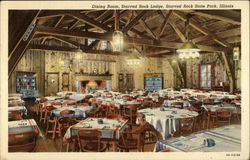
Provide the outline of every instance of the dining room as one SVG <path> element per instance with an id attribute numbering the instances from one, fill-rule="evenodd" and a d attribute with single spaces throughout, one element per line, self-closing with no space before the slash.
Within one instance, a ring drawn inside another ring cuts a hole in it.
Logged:
<path id="1" fill-rule="evenodd" d="M 8 10 L 8 107 L 8 152 L 136 152 L 242 152 L 241 125 L 244 106 L 241 106 L 242 98 L 242 67 L 241 18 L 241 10 L 232 9 L 220 10 L 158 10 L 115 10 L 109 9 L 105 10 L 50 10 L 46 9 L 34 10 L 13 10 Z"/>

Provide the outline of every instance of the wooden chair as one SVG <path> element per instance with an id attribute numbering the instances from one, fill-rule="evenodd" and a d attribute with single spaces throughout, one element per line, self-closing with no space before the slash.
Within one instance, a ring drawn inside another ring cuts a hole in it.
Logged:
<path id="1" fill-rule="evenodd" d="M 43 103 L 44 103 L 48 101 L 47 98 L 43 98 L 43 96 L 40 100 L 40 104 L 38 105 L 40 113 L 40 123 L 42 120 L 45 124 L 46 119 L 45 118 L 45 110 L 41 107 L 43 107 Z"/>
<path id="2" fill-rule="evenodd" d="M 172 101 L 171 106 L 179 108 L 181 108 L 182 110 L 183 106 L 183 102 L 173 102 Z"/>
<path id="3" fill-rule="evenodd" d="M 99 107 L 95 110 L 94 114 L 94 117 L 100 118 L 101 117 L 107 117 L 107 106 L 105 105 L 102 105 L 98 106 Z"/>
<path id="4" fill-rule="evenodd" d="M 11 121 L 22 120 L 23 118 L 20 111 L 9 111 L 8 114 L 9 112 L 8 117 L 8 121 Z"/>
<path id="5" fill-rule="evenodd" d="M 212 128 L 215 124 L 217 120 L 217 113 L 215 112 L 208 111 L 207 114 L 208 115 L 207 118 L 207 129 Z"/>
<path id="6" fill-rule="evenodd" d="M 46 125 L 46 130 L 45 135 L 47 136 L 48 133 L 52 133 L 52 139 L 55 139 L 56 133 L 60 133 L 58 132 L 57 131 L 57 118 L 55 117 L 50 117 L 50 112 L 51 114 L 52 110 L 56 109 L 55 107 L 51 106 L 47 106 L 45 109 Z M 50 128 L 52 129 L 49 129 Z"/>
<path id="7" fill-rule="evenodd" d="M 236 111 L 238 111 L 236 113 L 232 113 L 232 117 L 236 117 L 239 123 L 240 121 L 241 123 L 241 117 L 240 119 L 241 115 L 241 107 L 236 107 Z"/>
<path id="8" fill-rule="evenodd" d="M 132 128 L 133 125 L 136 125 L 137 111 L 137 109 L 141 106 L 138 104 L 134 104 L 132 105 L 128 105 L 124 107 L 124 118 L 129 120 L 127 124 Z"/>
<path id="9" fill-rule="evenodd" d="M 158 108 L 162 107 L 165 99 L 166 98 L 160 97 L 158 98 L 158 102 L 153 102 L 152 105 L 153 108 Z"/>
<path id="10" fill-rule="evenodd" d="M 10 134 L 8 135 L 9 139 L 8 144 L 8 148 L 9 152 L 30 152 L 34 151 L 34 150 L 36 146 L 37 135 L 39 135 L 34 131 L 30 131 L 26 132 L 21 132 L 13 134 Z"/>
<path id="11" fill-rule="evenodd" d="M 77 136 L 78 138 L 78 144 L 81 152 L 104 152 L 106 149 L 107 147 L 108 146 L 101 142 L 101 132 L 97 130 L 87 129 L 80 129 L 78 132 Z"/>
<path id="12" fill-rule="evenodd" d="M 189 134 L 193 132 L 194 125 L 195 121 L 194 118 L 183 118 L 179 120 L 179 127 L 177 132 L 178 136 L 183 135 Z M 175 135 L 176 137 L 176 134 Z"/>
<path id="13" fill-rule="evenodd" d="M 118 141 L 117 145 L 121 152 L 122 151 L 129 152 L 131 150 L 137 150 L 138 152 L 142 152 L 144 151 L 145 137 L 145 132 L 147 131 L 148 123 L 148 122 L 144 123 L 141 123 L 138 129 L 133 131 L 132 130 L 128 130 L 120 131 L 120 137 Z"/>
<path id="14" fill-rule="evenodd" d="M 62 137 L 61 140 L 60 152 L 62 152 L 63 147 L 64 143 L 63 138 L 63 134 L 64 136 L 69 127 L 77 123 L 77 122 L 74 118 L 70 117 L 60 117 L 58 120 L 58 125 L 59 135 Z M 70 143 L 71 145 L 74 141 L 74 139 L 70 140 L 69 140 L 66 142 L 67 146 L 66 151 L 68 152 L 70 147 Z"/>
<path id="15" fill-rule="evenodd" d="M 17 107 L 19 105 L 15 104 L 8 104 L 8 107 Z"/>
<path id="16" fill-rule="evenodd" d="M 142 102 L 140 108 L 140 109 L 151 108 L 153 103 L 151 98 L 145 98 Z"/>
<path id="17" fill-rule="evenodd" d="M 228 122 L 229 126 L 230 124 L 232 115 L 231 110 L 225 109 L 218 109 L 216 110 L 217 118 L 217 122 Z"/>

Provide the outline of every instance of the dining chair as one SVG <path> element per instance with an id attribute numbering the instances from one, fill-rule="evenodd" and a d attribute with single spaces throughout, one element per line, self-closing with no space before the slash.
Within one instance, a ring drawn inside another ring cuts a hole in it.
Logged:
<path id="1" fill-rule="evenodd" d="M 183 102 L 172 102 L 170 105 L 177 108 L 181 108 L 182 110 L 183 106 Z"/>
<path id="2" fill-rule="evenodd" d="M 141 104 L 140 109 L 151 108 L 153 104 L 152 99 L 153 98 L 144 98 Z"/>
<path id="3" fill-rule="evenodd" d="M 40 114 L 40 118 L 39 118 L 41 123 L 41 121 L 44 121 L 44 124 L 46 120 L 45 117 L 45 110 L 43 109 L 43 105 L 45 105 L 45 103 L 50 103 L 46 101 L 48 101 L 48 99 L 43 97 L 41 98 L 40 99 L 40 104 L 38 105 Z"/>
<path id="4" fill-rule="evenodd" d="M 80 147 L 80 152 L 103 152 L 107 149 L 107 145 L 101 142 L 101 132 L 97 130 L 87 129 L 80 129 L 77 134 L 79 149 Z"/>
<path id="5" fill-rule="evenodd" d="M 216 110 L 217 118 L 217 122 L 228 122 L 229 126 L 231 122 L 231 119 L 232 115 L 231 110 L 227 109 L 218 109 Z"/>
<path id="6" fill-rule="evenodd" d="M 139 128 L 135 130 L 131 130 L 128 128 L 122 131 L 120 131 L 119 135 L 120 135 L 119 139 L 117 143 L 117 145 L 120 151 L 123 152 L 123 151 L 128 152 L 132 150 L 136 150 L 138 152 L 144 152 L 145 138 L 145 133 L 148 129 L 149 122 L 144 122 L 144 123 L 140 123 Z"/>
<path id="7" fill-rule="evenodd" d="M 21 120 L 23 119 L 22 115 L 20 111 L 8 111 L 8 121 L 12 121 Z"/>
<path id="8" fill-rule="evenodd" d="M 12 134 L 12 133 L 8 135 L 8 151 L 11 152 L 30 152 L 34 151 L 34 150 L 36 146 L 37 139 L 38 133 L 33 130 L 32 131 L 20 132 Z"/>
<path id="9" fill-rule="evenodd" d="M 128 119 L 128 123 L 127 124 L 132 128 L 133 125 L 136 125 L 137 111 L 137 110 L 140 106 L 140 104 L 134 104 L 130 105 L 126 105 L 124 108 L 124 113 L 123 115 L 125 119 Z"/>
<path id="10" fill-rule="evenodd" d="M 8 104 L 8 107 L 17 107 L 19 105 L 15 104 Z"/>
<path id="11" fill-rule="evenodd" d="M 77 121 L 72 117 L 63 117 L 63 113 L 64 114 L 63 112 L 61 116 L 58 120 L 58 127 L 59 135 L 61 138 L 61 142 L 60 151 L 61 153 L 63 149 L 63 145 L 66 143 L 67 144 L 66 151 L 67 152 L 69 152 L 70 144 L 74 143 L 76 141 L 73 139 L 71 139 L 64 142 L 63 137 L 63 135 L 65 135 L 69 127 L 77 123 Z M 72 114 L 74 114 L 73 111 Z"/>
<path id="12" fill-rule="evenodd" d="M 55 107 L 51 106 L 46 106 L 45 111 L 46 126 L 46 130 L 45 134 L 47 137 L 48 133 L 52 133 L 52 139 L 55 139 L 56 133 L 60 133 L 58 132 L 57 131 L 57 118 L 55 117 L 51 117 L 50 115 L 53 110 L 56 109 Z"/>
<path id="13" fill-rule="evenodd" d="M 236 117 L 239 123 L 240 121 L 241 123 L 241 117 L 240 119 L 241 115 L 241 107 L 236 107 L 236 112 L 232 112 L 232 117 Z"/>
<path id="14" fill-rule="evenodd" d="M 178 136 L 177 135 L 179 136 L 182 135 L 191 134 L 193 132 L 195 120 L 194 118 L 183 118 L 179 120 L 179 126 L 177 131 L 174 136 Z"/>
<path id="15" fill-rule="evenodd" d="M 215 124 L 217 121 L 217 112 L 216 111 L 214 112 L 208 111 L 207 114 L 208 115 L 207 118 L 207 129 L 212 128 Z"/>

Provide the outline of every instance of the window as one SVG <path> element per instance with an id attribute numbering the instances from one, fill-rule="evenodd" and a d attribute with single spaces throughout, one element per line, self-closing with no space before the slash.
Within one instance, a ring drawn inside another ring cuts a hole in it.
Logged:
<path id="1" fill-rule="evenodd" d="M 212 86 L 212 65 L 210 64 L 203 64 L 205 65 L 200 65 L 200 87 L 203 88 L 211 88 Z"/>
<path id="2" fill-rule="evenodd" d="M 102 40 L 99 45 L 99 49 L 101 50 L 105 50 L 108 49 L 108 41 L 104 40 Z M 95 41 L 97 39 L 88 39 L 88 45 L 89 45 Z M 95 30 L 97 31 L 93 31 L 93 32 L 100 33 L 105 33 L 103 31 Z"/>

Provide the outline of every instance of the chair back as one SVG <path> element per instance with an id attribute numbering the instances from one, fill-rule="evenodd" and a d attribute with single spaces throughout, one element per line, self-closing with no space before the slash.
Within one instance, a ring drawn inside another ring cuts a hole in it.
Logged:
<path id="1" fill-rule="evenodd" d="M 44 102 L 48 101 L 48 99 L 43 97 L 41 98 L 40 99 L 40 103 L 44 103 Z"/>
<path id="2" fill-rule="evenodd" d="M 74 115 L 75 113 L 75 111 L 67 109 L 64 109 L 66 110 L 63 110 L 60 112 L 60 116 L 63 116 L 61 117 L 65 116 Z"/>
<path id="3" fill-rule="evenodd" d="M 77 136 L 78 138 L 78 144 L 81 151 L 95 152 L 99 152 L 101 147 L 101 132 L 97 130 L 81 129 L 78 132 Z"/>
<path id="4" fill-rule="evenodd" d="M 8 143 L 9 147 L 8 146 L 9 152 L 29 152 L 33 151 L 36 145 L 37 136 L 38 134 L 34 131 L 29 131 L 27 132 L 21 132 L 13 134 L 10 134 L 8 135 L 9 139 Z"/>

